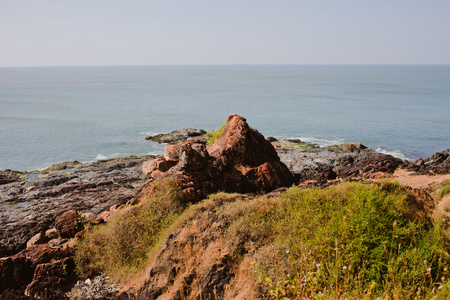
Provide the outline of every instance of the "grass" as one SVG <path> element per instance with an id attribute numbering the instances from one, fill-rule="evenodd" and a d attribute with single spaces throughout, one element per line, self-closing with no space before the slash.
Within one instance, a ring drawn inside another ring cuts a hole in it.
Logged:
<path id="1" fill-rule="evenodd" d="M 220 128 L 216 130 L 212 130 L 204 134 L 208 141 L 207 144 L 209 145 L 213 144 L 216 140 L 220 138 L 221 134 L 222 135 L 225 128 L 227 122 L 223 123 Z"/>
<path id="2" fill-rule="evenodd" d="M 328 298 L 370 299 L 378 297 L 384 299 L 426 299 L 434 295 L 444 298 L 450 296 L 449 283 L 447 276 L 450 260 L 447 251 L 447 244 L 444 233 L 439 224 L 434 224 L 428 219 L 420 219 L 409 202 L 416 200 L 397 184 L 386 182 L 380 185 L 373 185 L 357 183 L 346 183 L 323 190 L 291 188 L 276 201 L 262 199 L 235 221 L 235 225 L 230 226 L 229 237 L 235 240 L 231 243 L 236 246 L 246 239 L 265 239 L 265 245 L 255 255 L 254 266 L 264 293 L 271 299 L 312 299 L 320 297 Z"/>
<path id="3" fill-rule="evenodd" d="M 183 211 L 185 206 L 181 200 L 180 192 L 176 187 L 172 178 L 155 181 L 155 188 L 151 194 L 142 198 L 139 205 L 128 207 L 117 212 L 109 222 L 102 226 L 97 226 L 88 231 L 83 239 L 77 244 L 75 258 L 78 274 L 106 273 L 117 279 L 127 278 L 130 274 L 137 273 L 147 265 L 148 255 L 152 249 L 164 235 L 166 229 L 172 225 Z"/>
<path id="4" fill-rule="evenodd" d="M 438 196 L 441 198 L 445 197 L 446 195 L 450 193 L 450 181 L 446 181 L 441 183 L 438 189 Z"/>
<path id="5" fill-rule="evenodd" d="M 92 272 L 104 272 L 116 278 L 125 278 L 144 268 L 150 263 L 149 258 L 167 238 L 169 233 L 180 232 L 189 235 L 195 232 L 185 232 L 180 229 L 199 230 L 192 224 L 204 224 L 209 217 L 215 229 L 203 229 L 194 235 L 205 238 L 193 244 L 207 254 L 209 235 L 219 235 L 221 240 L 217 247 L 229 250 L 236 268 L 241 272 L 233 287 L 235 294 L 242 288 L 238 282 L 246 282 L 260 298 L 269 299 L 449 299 L 450 294 L 448 241 L 441 225 L 424 216 L 417 208 L 416 198 L 401 186 L 388 180 L 378 184 L 344 183 L 324 189 L 301 189 L 294 186 L 276 198 L 220 193 L 212 195 L 203 202 L 187 207 L 183 202 L 173 180 L 167 179 L 156 182 L 155 192 L 141 200 L 141 206 L 132 206 L 117 213 L 107 225 L 93 228 L 78 245 L 75 256 L 79 271 L 84 274 Z M 239 267 L 240 262 L 245 262 L 247 270 L 251 260 L 252 274 Z M 200 255 L 185 250 L 192 256 Z M 258 284 L 248 284 L 252 280 Z"/>

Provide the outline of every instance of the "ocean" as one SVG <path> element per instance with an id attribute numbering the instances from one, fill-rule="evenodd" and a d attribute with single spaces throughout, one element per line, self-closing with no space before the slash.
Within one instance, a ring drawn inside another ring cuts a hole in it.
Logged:
<path id="1" fill-rule="evenodd" d="M 185 127 L 209 130 L 219 128 L 232 112 L 245 117 L 250 125 L 266 136 L 281 138 L 297 138 L 323 146 L 339 143 L 358 141 L 372 149 L 406 159 L 425 157 L 450 147 L 450 66 L 382 65 L 231 65 L 227 66 L 149 66 L 0 68 L 0 169 L 11 169 L 23 171 L 42 169 L 59 162 L 77 160 L 84 162 L 129 155 L 162 154 L 164 145 L 144 140 L 145 136 L 168 132 Z"/>

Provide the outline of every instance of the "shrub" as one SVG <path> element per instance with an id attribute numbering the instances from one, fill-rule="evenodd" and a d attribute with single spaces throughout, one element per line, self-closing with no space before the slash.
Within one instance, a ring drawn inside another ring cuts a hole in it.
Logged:
<path id="1" fill-rule="evenodd" d="M 97 226 L 88 231 L 84 238 L 76 246 L 75 260 L 79 274 L 87 274 L 104 272 L 118 279 L 138 271 L 146 265 L 148 254 L 170 226 L 184 210 L 184 206 L 180 200 L 180 194 L 173 179 L 167 178 L 155 182 L 155 190 L 149 195 L 143 197 L 139 205 L 127 207 L 117 212 L 109 222 L 102 226 Z"/>
<path id="2" fill-rule="evenodd" d="M 222 135 L 227 122 L 223 123 L 220 128 L 216 130 L 212 130 L 208 132 L 204 135 L 208 140 L 207 144 L 210 145 L 214 143 L 214 141 L 216 141 Z"/>
<path id="3" fill-rule="evenodd" d="M 274 299 L 313 298 L 322 296 L 326 298 L 339 297 L 359 299 L 364 297 L 401 298 L 427 298 L 433 293 L 449 295 L 449 282 L 446 278 L 450 261 L 447 251 L 445 235 L 439 224 L 433 225 L 430 219 L 419 219 L 410 202 L 416 200 L 400 186 L 394 183 L 386 182 L 379 185 L 355 183 L 347 183 L 331 187 L 326 190 L 291 188 L 275 202 L 265 201 L 272 208 L 266 209 L 259 205 L 236 221 L 248 237 L 262 229 L 266 236 L 266 246 L 260 249 L 256 256 L 254 265 L 264 289 L 268 296 Z"/>

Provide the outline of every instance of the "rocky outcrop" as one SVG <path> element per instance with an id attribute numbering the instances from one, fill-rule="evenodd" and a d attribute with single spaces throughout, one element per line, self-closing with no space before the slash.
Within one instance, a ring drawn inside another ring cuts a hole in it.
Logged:
<path id="1" fill-rule="evenodd" d="M 289 170 L 280 160 L 273 146 L 257 131 L 249 126 L 243 117 L 234 114 L 229 116 L 227 123 L 221 136 L 211 145 L 207 146 L 205 140 L 190 138 L 186 142 L 167 146 L 165 150 L 165 156 L 144 164 L 144 172 L 153 179 L 170 176 L 176 178 L 187 198 L 192 201 L 197 201 L 212 193 L 220 191 L 246 193 L 253 192 L 268 192 L 278 188 L 292 184 L 293 178 Z M 167 170 L 166 169 L 170 164 L 174 165 Z"/>
<path id="2" fill-rule="evenodd" d="M 140 158 L 134 157 L 77 165 L 71 172 L 52 172 L 48 174 L 41 174 L 36 178 L 32 178 L 22 181 L 0 185 L 0 257 L 12 255 L 25 248 L 28 242 L 32 237 L 53 227 L 57 217 L 70 210 L 75 210 L 85 213 L 91 213 L 97 215 L 104 211 L 109 209 L 112 205 L 125 203 L 134 197 L 136 192 L 146 180 L 141 171 L 142 162 L 152 157 L 150 156 Z"/>
<path id="3" fill-rule="evenodd" d="M 182 129 L 175 130 L 169 133 L 154 135 L 156 136 L 148 136 L 144 139 L 160 143 L 164 143 L 175 144 L 180 142 L 184 142 L 189 138 L 194 137 L 198 137 L 202 136 L 207 132 L 201 129 L 186 128 L 182 128 Z"/>
<path id="4" fill-rule="evenodd" d="M 4 171 L 0 171 L 0 185 L 1 185 L 13 182 L 17 182 L 23 180 L 23 177 L 20 172 L 18 172 L 10 170 L 2 170 Z"/>
<path id="5" fill-rule="evenodd" d="M 423 159 L 421 158 L 417 159 L 412 162 L 406 163 L 404 167 L 409 170 L 421 175 L 430 174 L 450 174 L 450 148 L 441 152 L 437 152 L 428 158 Z"/>
<path id="6" fill-rule="evenodd" d="M 76 279 L 73 261 L 71 257 L 73 250 L 72 246 L 73 242 L 65 238 L 45 244 L 32 246 L 25 249 L 11 257 L 0 258 L 0 296 L 8 289 L 20 291 L 28 291 L 28 296 L 37 296 L 47 299 L 46 295 L 60 295 L 60 299 L 64 298 L 62 292 L 66 291 L 74 281 Z"/>
<path id="7" fill-rule="evenodd" d="M 281 159 L 295 176 L 297 183 L 299 183 L 311 180 L 322 182 L 339 178 L 343 179 L 354 178 L 388 177 L 394 173 L 395 169 L 402 165 L 403 161 L 392 156 L 370 151 L 354 152 L 349 153 L 330 150 L 311 150 L 302 152 L 290 151 L 279 151 L 278 153 Z"/>

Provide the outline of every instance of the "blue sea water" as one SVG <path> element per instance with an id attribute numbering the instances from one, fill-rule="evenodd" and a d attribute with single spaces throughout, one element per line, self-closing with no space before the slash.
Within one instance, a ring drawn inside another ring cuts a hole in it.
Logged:
<path id="1" fill-rule="evenodd" d="M 322 145 L 358 141 L 373 149 L 409 159 L 429 156 L 435 152 L 450 148 L 450 66 L 346 65 L 233 65 L 229 66 L 161 66 L 0 68 L 0 169 L 31 170 L 45 168 L 54 163 L 71 160 L 90 161 L 127 155 L 161 154 L 165 146 L 144 140 L 145 136 L 165 132 L 184 127 L 216 129 L 225 121 L 230 113 L 237 113 L 246 117 L 250 125 L 263 134 L 283 138 L 297 138 Z"/>

